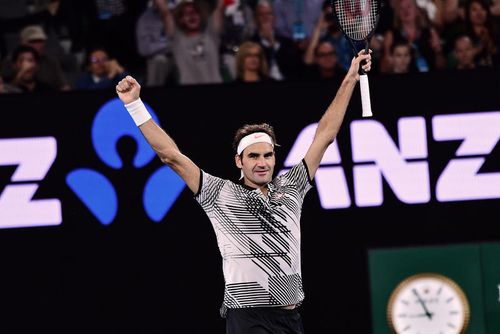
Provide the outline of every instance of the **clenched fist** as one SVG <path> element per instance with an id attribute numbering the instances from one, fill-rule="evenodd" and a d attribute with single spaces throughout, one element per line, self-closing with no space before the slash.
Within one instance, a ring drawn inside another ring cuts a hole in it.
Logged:
<path id="1" fill-rule="evenodd" d="M 119 82 L 116 87 L 116 91 L 119 97 L 124 104 L 128 104 L 138 99 L 139 99 L 141 86 L 132 76 L 127 76 Z"/>

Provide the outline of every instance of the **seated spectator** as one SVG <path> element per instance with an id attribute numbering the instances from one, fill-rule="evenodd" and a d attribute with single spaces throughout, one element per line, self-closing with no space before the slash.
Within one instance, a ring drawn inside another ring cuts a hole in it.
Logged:
<path id="1" fill-rule="evenodd" d="M 455 39 L 453 52 L 449 63 L 451 68 L 454 68 L 459 70 L 474 69 L 478 67 L 475 57 L 476 54 L 472 40 L 470 36 L 466 34 L 461 34 Z"/>
<path id="2" fill-rule="evenodd" d="M 472 39 L 476 57 L 479 65 L 484 66 L 496 66 L 500 61 L 500 49 L 499 51 L 500 39 L 499 26 L 491 14 L 487 0 L 468 0 L 465 7 L 465 31 Z"/>
<path id="3" fill-rule="evenodd" d="M 19 34 L 20 40 L 20 45 L 28 46 L 36 50 L 38 54 L 38 64 L 37 79 L 41 82 L 55 90 L 60 90 L 65 91 L 70 89 L 70 86 L 67 81 L 64 73 L 58 60 L 54 57 L 48 55 L 45 51 L 47 36 L 41 26 L 37 25 L 34 25 L 23 28 Z M 2 71 L 2 75 L 7 78 L 12 78 L 14 69 L 13 68 L 14 64 L 6 62 Z"/>
<path id="4" fill-rule="evenodd" d="M 269 77 L 269 68 L 262 49 L 260 45 L 254 42 L 248 41 L 240 45 L 236 58 L 236 65 L 237 73 L 236 82 L 256 82 L 269 81 L 274 80 Z"/>
<path id="5" fill-rule="evenodd" d="M 162 15 L 167 35 L 172 40 L 172 50 L 179 77 L 179 84 L 197 84 L 222 83 L 220 54 L 219 54 L 223 21 L 224 0 L 218 0 L 215 8 L 210 16 L 207 20 L 198 2 L 194 1 L 183 0 L 171 11 L 165 1 L 159 0 L 155 0 L 158 7 Z"/>
<path id="6" fill-rule="evenodd" d="M 124 68 L 114 59 L 110 59 L 108 52 L 103 48 L 93 48 L 88 54 L 87 61 L 87 72 L 77 80 L 75 87 L 77 89 L 85 90 L 98 89 L 105 89 L 114 88 L 121 79 L 128 75 Z"/>
<path id="7" fill-rule="evenodd" d="M 39 68 L 39 55 L 37 51 L 31 47 L 21 45 L 13 52 L 12 59 L 14 74 L 11 83 L 13 85 L 23 92 L 43 92 L 52 91 L 53 89 L 38 79 L 37 75 Z"/>
<path id="8" fill-rule="evenodd" d="M 390 73 L 391 61 L 391 48 L 393 44 L 403 40 L 409 42 L 412 47 L 416 66 L 419 72 L 425 72 L 438 69 L 442 69 L 446 67 L 446 62 L 440 38 L 436 29 L 429 24 L 429 20 L 425 13 L 420 10 L 416 3 L 416 0 L 402 0 L 396 2 L 394 27 L 385 32 L 384 39 L 384 50 L 380 66 L 381 72 Z"/>
<path id="9" fill-rule="evenodd" d="M 305 62 L 308 66 L 307 74 L 308 78 L 315 80 L 322 79 L 332 79 L 337 78 L 342 79 L 346 72 L 340 64 L 339 64 L 335 48 L 331 42 L 325 40 L 320 42 L 316 47 L 314 51 L 314 58 L 313 62 Z"/>
<path id="10" fill-rule="evenodd" d="M 0 77 L 0 94 L 16 93 L 20 93 L 21 91 L 20 89 L 16 87 L 11 85 L 4 82 L 2 77 Z"/>
<path id="11" fill-rule="evenodd" d="M 329 8 L 324 6 L 313 33 L 308 46 L 304 55 L 304 62 L 307 66 L 306 76 L 310 79 L 329 79 L 344 75 L 346 71 L 340 63 L 335 46 L 332 42 L 331 36 L 323 37 L 326 39 L 321 39 L 321 37 L 333 23 L 330 17 L 331 13 Z"/>
<path id="12" fill-rule="evenodd" d="M 266 0 L 260 0 L 257 5 L 255 11 L 256 32 L 252 38 L 252 41 L 259 43 L 265 52 L 267 61 L 270 67 L 270 76 L 276 80 L 291 79 L 296 79 L 300 77 L 303 69 L 303 63 L 301 57 L 300 51 L 294 42 L 289 38 L 279 35 L 275 30 L 275 15 L 271 3 Z"/>
<path id="13" fill-rule="evenodd" d="M 398 41 L 393 44 L 391 48 L 390 63 L 390 69 L 388 73 L 393 74 L 401 74 L 415 72 L 417 71 L 413 60 L 412 49 L 410 44 L 406 41 Z"/>

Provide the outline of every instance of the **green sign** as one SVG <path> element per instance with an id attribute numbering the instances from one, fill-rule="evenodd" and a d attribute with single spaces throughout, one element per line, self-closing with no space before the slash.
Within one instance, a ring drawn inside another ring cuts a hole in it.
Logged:
<path id="1" fill-rule="evenodd" d="M 500 272 L 498 256 L 500 246 L 483 248 L 477 245 L 457 245 L 445 247 L 431 247 L 379 250 L 370 250 L 369 255 L 369 264 L 373 326 L 373 334 L 386 334 L 392 331 L 389 322 L 401 326 L 398 331 L 410 334 L 427 334 L 454 333 L 458 331 L 464 322 L 468 334 L 500 333 L 500 306 L 499 297 Z M 496 331 L 486 332 L 483 293 L 483 284 L 491 287 L 490 304 L 486 305 L 487 315 L 497 318 L 490 324 Z M 481 259 L 482 254 L 487 258 L 492 269 L 489 280 L 483 283 Z M 458 300 L 463 294 L 466 299 L 465 304 L 471 313 L 462 315 L 462 302 Z M 394 295 L 392 308 L 388 313 L 389 300 Z M 394 292 L 399 287 L 399 294 Z M 389 313 L 392 319 L 387 319 Z M 485 256 L 486 251 L 489 255 Z"/>

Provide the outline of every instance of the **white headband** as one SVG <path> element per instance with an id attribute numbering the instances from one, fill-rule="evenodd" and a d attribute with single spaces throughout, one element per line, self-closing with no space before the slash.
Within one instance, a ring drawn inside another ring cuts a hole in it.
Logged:
<path id="1" fill-rule="evenodd" d="M 239 143 L 237 149 L 237 154 L 240 156 L 244 149 L 245 149 L 249 146 L 256 143 L 269 143 L 274 149 L 274 145 L 273 142 L 271 138 L 267 133 L 263 132 L 256 132 L 248 135 L 242 138 Z"/>

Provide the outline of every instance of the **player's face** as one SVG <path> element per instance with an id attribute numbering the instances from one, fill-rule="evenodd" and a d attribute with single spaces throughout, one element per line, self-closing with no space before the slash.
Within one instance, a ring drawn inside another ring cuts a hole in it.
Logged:
<path id="1" fill-rule="evenodd" d="M 246 148 L 242 153 L 242 156 L 236 156 L 236 163 L 238 167 L 242 169 L 244 176 L 244 181 L 246 185 L 257 188 L 265 185 L 271 181 L 275 165 L 275 156 L 273 146 L 267 143 L 255 143 Z"/>

